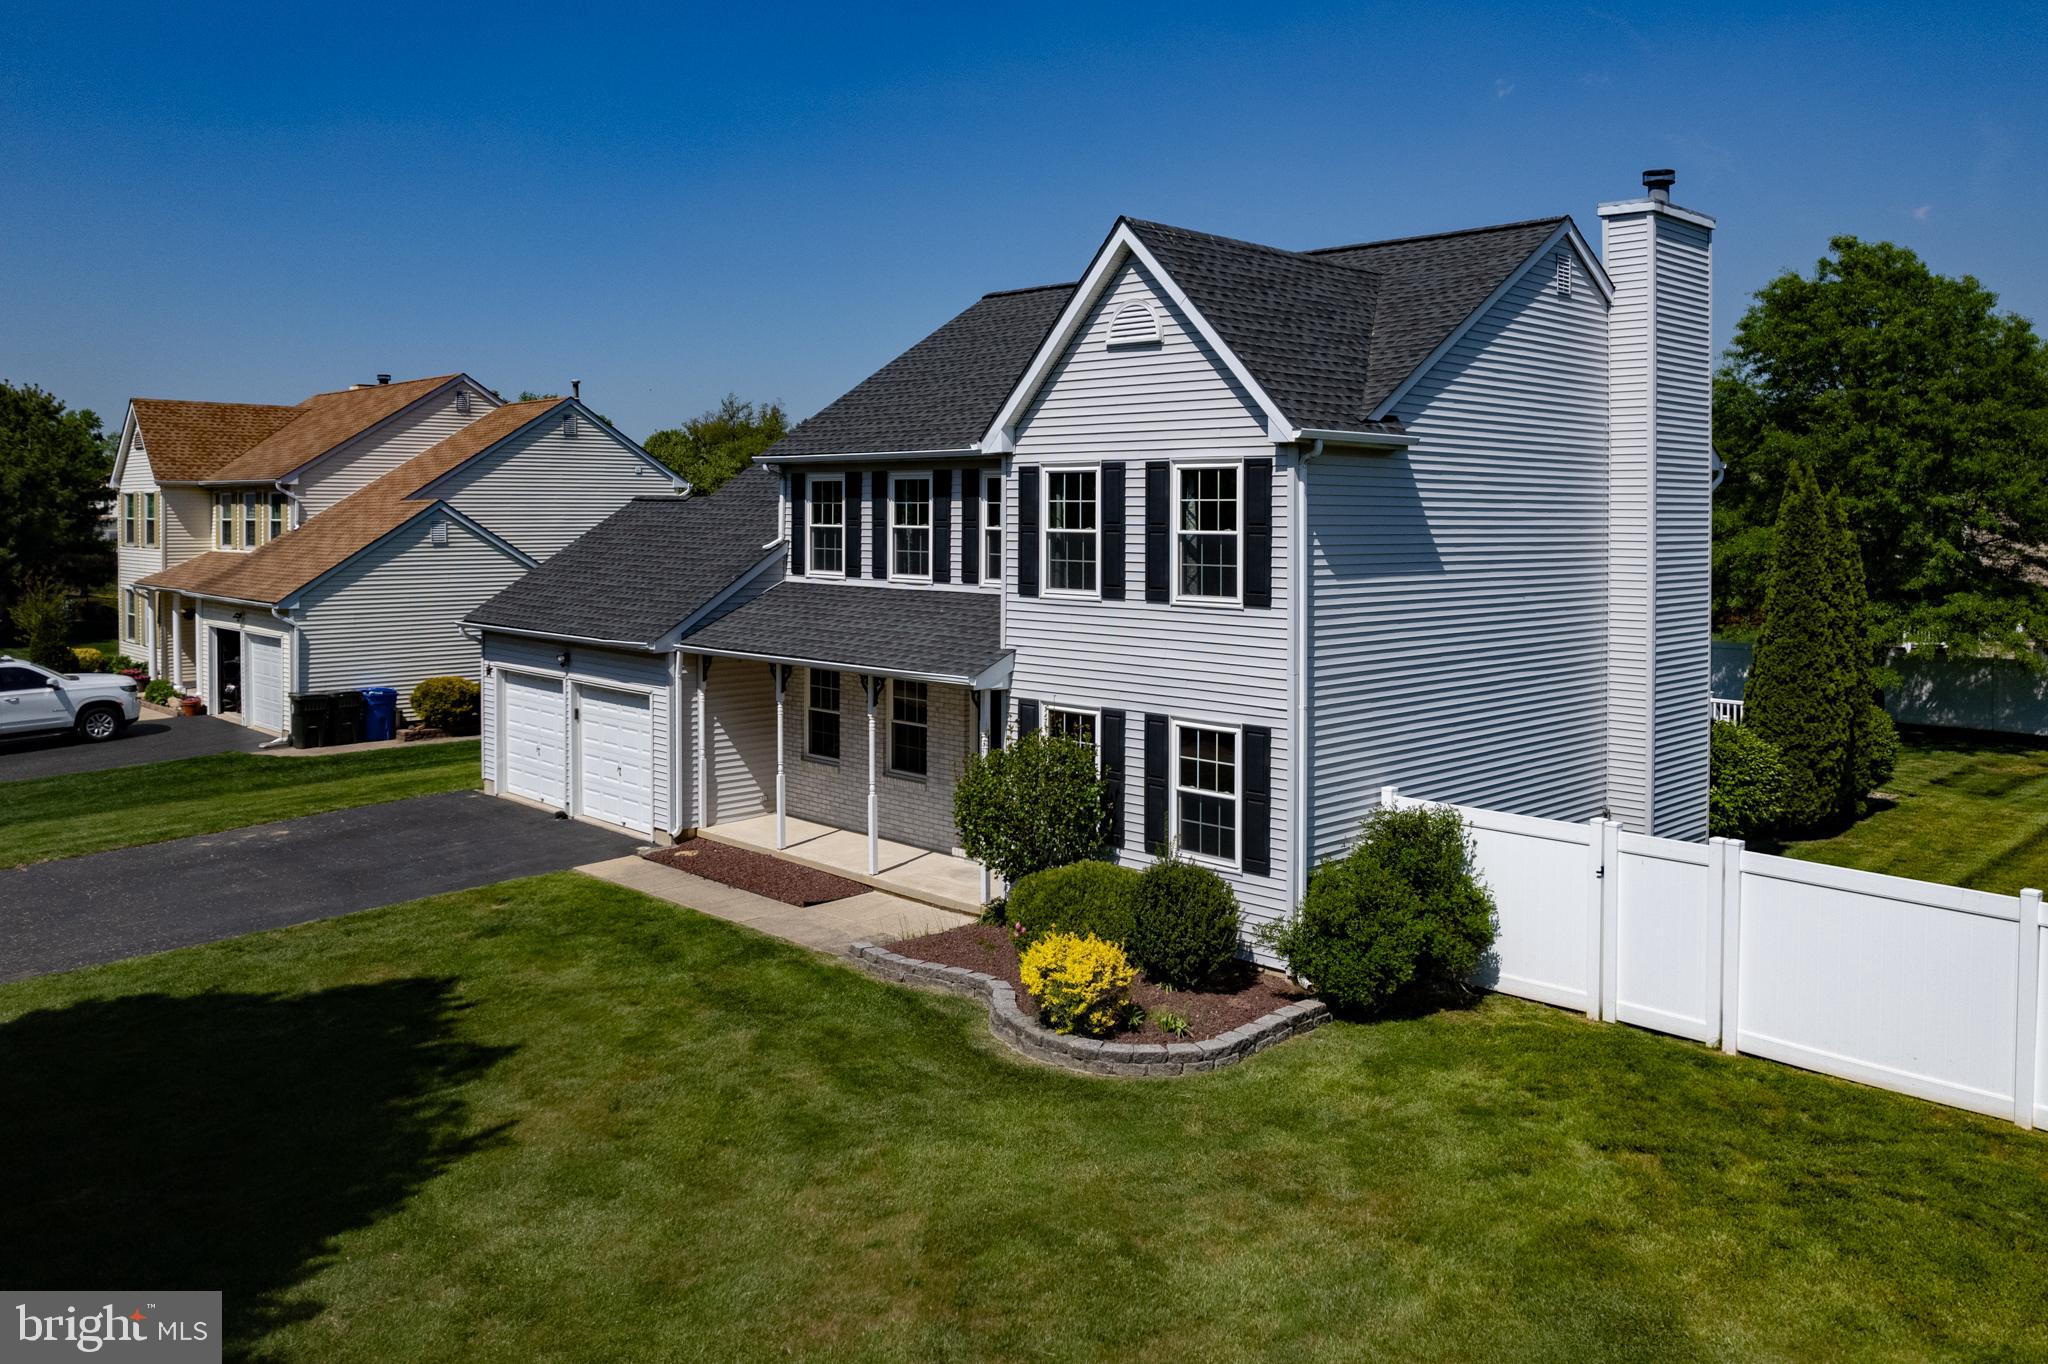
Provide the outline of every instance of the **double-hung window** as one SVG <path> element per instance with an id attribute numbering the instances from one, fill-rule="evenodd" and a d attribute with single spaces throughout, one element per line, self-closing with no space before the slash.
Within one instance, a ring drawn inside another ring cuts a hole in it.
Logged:
<path id="1" fill-rule="evenodd" d="M 272 494 L 269 499 L 268 539 L 276 539 L 284 533 L 288 525 L 289 498 L 283 494 Z"/>
<path id="2" fill-rule="evenodd" d="M 840 672 L 811 669 L 808 676 L 806 743 L 806 757 L 828 761 L 838 761 L 841 752 Z"/>
<path id="3" fill-rule="evenodd" d="M 254 491 L 243 494 L 242 503 L 243 529 L 241 542 L 245 548 L 254 548 L 261 544 L 259 508 L 262 496 Z"/>
<path id="4" fill-rule="evenodd" d="M 1240 471 L 1237 465 L 1221 466 L 1183 466 L 1178 469 L 1178 596 L 1182 599 L 1237 601 L 1241 596 L 1240 577 L 1242 522 L 1239 491 Z"/>
<path id="5" fill-rule="evenodd" d="M 1096 470 L 1048 470 L 1046 478 L 1046 543 L 1047 591 L 1056 593 L 1094 594 L 1098 589 L 1099 532 Z"/>
<path id="6" fill-rule="evenodd" d="M 893 679 L 890 684 L 891 705 L 889 741 L 889 770 L 898 774 L 922 777 L 928 772 L 928 684 Z"/>
<path id="7" fill-rule="evenodd" d="M 983 478 L 983 518 L 984 558 L 982 576 L 983 582 L 996 583 L 1002 580 L 1003 542 L 1003 485 L 1001 474 L 989 474 Z"/>
<path id="8" fill-rule="evenodd" d="M 931 576 L 932 532 L 931 479 L 928 475 L 895 476 L 891 481 L 892 575 L 900 578 L 927 579 Z"/>
<path id="9" fill-rule="evenodd" d="M 1182 849 L 1193 855 L 1235 865 L 1238 855 L 1239 762 L 1237 732 L 1183 724 L 1178 726 L 1175 782 L 1178 840 Z"/>
<path id="10" fill-rule="evenodd" d="M 122 494 L 121 543 L 128 545 L 138 544 L 137 494 L 131 492 Z"/>
<path id="11" fill-rule="evenodd" d="M 134 589 L 124 589 L 123 598 L 123 640 L 137 642 L 141 640 L 139 625 L 138 594 Z"/>
<path id="12" fill-rule="evenodd" d="M 236 511 L 237 499 L 233 493 L 221 493 L 216 495 L 217 515 L 217 548 L 225 550 L 235 548 Z"/>
<path id="13" fill-rule="evenodd" d="M 1094 748 L 1096 742 L 1098 717 L 1096 712 L 1091 711 L 1069 710 L 1047 707 L 1045 731 L 1049 736 L 1068 737 Z"/>
<path id="14" fill-rule="evenodd" d="M 819 575 L 844 575 L 846 509 L 844 480 L 839 477 L 813 477 L 807 482 L 808 572 Z"/>

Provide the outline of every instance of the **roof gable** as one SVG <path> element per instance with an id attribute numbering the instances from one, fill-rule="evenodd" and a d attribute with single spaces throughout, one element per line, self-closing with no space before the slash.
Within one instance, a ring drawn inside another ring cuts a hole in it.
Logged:
<path id="1" fill-rule="evenodd" d="M 306 414 L 304 406 L 209 402 L 135 397 L 129 404 L 153 473 L 159 481 L 180 482 L 204 480 Z"/>
<path id="2" fill-rule="evenodd" d="M 283 478 L 330 451 L 458 380 L 466 380 L 481 392 L 483 387 L 459 373 L 387 384 L 369 385 L 314 395 L 300 405 L 300 416 L 209 475 L 216 481 L 273 481 Z"/>

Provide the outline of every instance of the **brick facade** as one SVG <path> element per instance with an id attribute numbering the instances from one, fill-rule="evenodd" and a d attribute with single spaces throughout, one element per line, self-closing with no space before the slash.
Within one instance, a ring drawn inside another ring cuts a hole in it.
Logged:
<path id="1" fill-rule="evenodd" d="M 968 755 L 978 743 L 976 714 L 971 693 L 963 687 L 929 684 L 927 775 L 921 779 L 891 774 L 887 763 L 890 699 L 886 692 L 875 714 L 876 733 L 884 751 L 876 769 L 879 834 L 886 839 L 940 852 L 960 851 L 953 818 L 954 786 Z M 810 686 L 809 669 L 792 668 L 786 697 L 784 760 L 789 815 L 854 831 L 866 830 L 867 756 L 867 720 L 859 672 L 841 673 L 840 756 L 837 764 L 805 757 Z"/>

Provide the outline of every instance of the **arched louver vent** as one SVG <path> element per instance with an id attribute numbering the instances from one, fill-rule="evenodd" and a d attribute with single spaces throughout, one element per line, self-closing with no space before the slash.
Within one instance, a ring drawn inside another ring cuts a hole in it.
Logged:
<path id="1" fill-rule="evenodd" d="M 1115 314 L 1111 323 L 1107 344 L 1111 348 L 1134 346 L 1157 345 L 1163 341 L 1161 325 L 1157 313 L 1150 304 L 1142 301 L 1132 301 L 1122 306 Z"/>
<path id="2" fill-rule="evenodd" d="M 1567 250 L 1559 253 L 1555 267 L 1554 285 L 1555 293 L 1561 297 L 1571 297 L 1573 290 L 1574 265 L 1571 252 Z"/>

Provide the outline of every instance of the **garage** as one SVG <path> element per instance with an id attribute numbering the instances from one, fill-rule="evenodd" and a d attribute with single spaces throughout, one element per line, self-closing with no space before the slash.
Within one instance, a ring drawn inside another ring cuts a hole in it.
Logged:
<path id="1" fill-rule="evenodd" d="M 245 695 L 245 720 L 252 726 L 274 733 L 282 733 L 284 729 L 283 706 L 283 650 L 281 636 L 247 633 L 244 637 L 243 675 Z"/>
<path id="2" fill-rule="evenodd" d="M 578 685 L 574 729 L 577 743 L 577 814 L 645 834 L 653 829 L 654 785 L 652 707 L 649 695 L 589 685 Z"/>
<path id="3" fill-rule="evenodd" d="M 502 778 L 504 789 L 511 794 L 559 808 L 564 806 L 566 764 L 563 687 L 560 680 L 504 671 L 502 678 Z"/>

